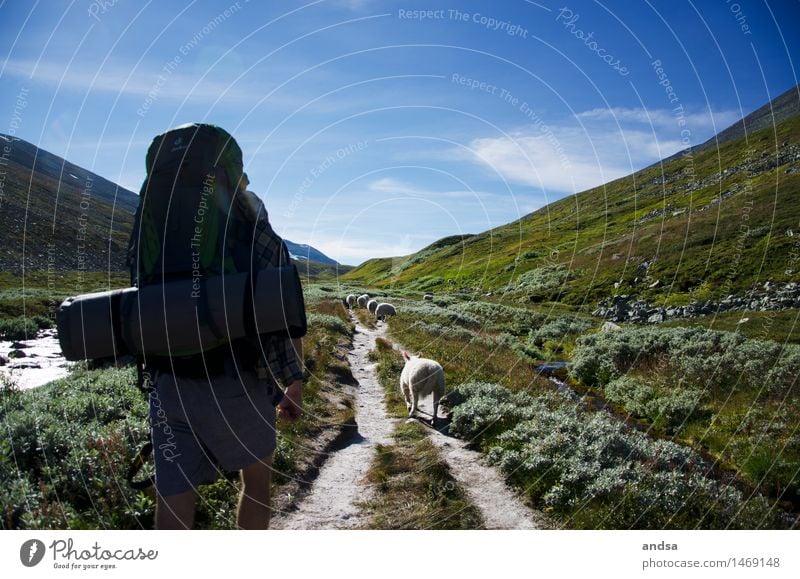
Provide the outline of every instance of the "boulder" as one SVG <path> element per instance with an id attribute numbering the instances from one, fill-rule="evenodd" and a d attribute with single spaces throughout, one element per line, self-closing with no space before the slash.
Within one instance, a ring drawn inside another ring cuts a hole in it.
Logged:
<path id="1" fill-rule="evenodd" d="M 8 354 L 8 358 L 23 358 L 27 357 L 27 355 L 23 350 L 17 349 L 12 349 Z"/>
<path id="2" fill-rule="evenodd" d="M 620 326 L 610 321 L 605 321 L 601 327 L 600 332 L 605 333 L 615 331 L 619 331 L 623 329 Z"/>

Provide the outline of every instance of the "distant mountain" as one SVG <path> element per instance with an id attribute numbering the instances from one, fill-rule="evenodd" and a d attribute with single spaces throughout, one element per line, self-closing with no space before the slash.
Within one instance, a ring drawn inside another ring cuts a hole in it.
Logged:
<path id="1" fill-rule="evenodd" d="M 292 258 L 298 261 L 314 261 L 322 264 L 335 265 L 340 265 L 338 262 L 332 259 L 313 247 L 305 244 L 298 244 L 285 239 L 284 240 L 292 257 Z"/>
<path id="2" fill-rule="evenodd" d="M 411 256 L 369 260 L 344 276 L 345 280 L 378 287 L 399 287 L 432 292 L 460 289 L 501 292 L 520 300 L 557 301 L 594 308 L 598 301 L 613 295 L 633 295 L 654 303 L 686 303 L 740 294 L 758 283 L 797 281 L 800 270 L 800 92 L 797 86 L 719 134 L 717 139 L 617 180 L 555 202 L 512 223 L 473 236 L 445 239 Z"/>
<path id="3" fill-rule="evenodd" d="M 126 271 L 125 255 L 138 201 L 138 195 L 94 173 L 20 139 L 0 134 L 0 269 L 8 272 L 35 271 Z M 349 270 L 311 246 L 285 241 L 293 258 L 302 265 L 308 277 L 315 278 Z"/>

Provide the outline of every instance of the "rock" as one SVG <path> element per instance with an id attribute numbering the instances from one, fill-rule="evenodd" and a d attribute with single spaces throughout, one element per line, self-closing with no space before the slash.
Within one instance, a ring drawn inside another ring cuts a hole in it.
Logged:
<path id="1" fill-rule="evenodd" d="M 656 280 L 656 281 L 649 285 L 648 287 L 652 289 L 658 287 L 660 284 L 660 280 Z"/>
<path id="2" fill-rule="evenodd" d="M 737 325 L 745 323 L 749 321 L 749 318 L 745 317 L 743 318 L 741 318 L 737 323 Z"/>
<path id="3" fill-rule="evenodd" d="M 13 349 L 15 350 L 11 350 L 8 354 L 8 358 L 23 358 L 27 357 L 26 353 L 22 350 L 18 349 Z"/>
<path id="4" fill-rule="evenodd" d="M 5 366 L 7 363 L 8 365 L 9 360 L 8 358 L 2 355 L 0 355 L 0 366 Z"/>
<path id="5" fill-rule="evenodd" d="M 659 312 L 652 314 L 647 318 L 647 322 L 650 323 L 660 323 L 664 321 L 664 314 L 660 312 Z"/>
<path id="6" fill-rule="evenodd" d="M 11 344 L 11 349 L 15 349 L 19 350 L 32 347 L 28 344 L 23 342 L 16 341 Z"/>
<path id="7" fill-rule="evenodd" d="M 601 327 L 600 332 L 605 333 L 615 331 L 619 331 L 623 329 L 620 326 L 610 321 L 605 321 Z"/>
<path id="8" fill-rule="evenodd" d="M 33 360 L 21 360 L 11 363 L 8 367 L 11 369 L 40 369 L 41 367 L 40 363 Z"/>

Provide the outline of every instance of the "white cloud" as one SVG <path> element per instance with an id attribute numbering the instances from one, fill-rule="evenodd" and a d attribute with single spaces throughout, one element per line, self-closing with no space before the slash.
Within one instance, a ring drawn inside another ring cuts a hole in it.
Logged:
<path id="1" fill-rule="evenodd" d="M 474 138 L 470 143 L 471 154 L 452 152 L 457 156 L 485 166 L 511 182 L 564 193 L 576 193 L 624 176 L 681 150 L 688 146 L 681 138 L 681 130 L 672 111 L 663 109 L 650 110 L 623 108 L 589 110 L 551 124 L 540 123 L 523 127 L 506 136 Z M 685 112 L 684 118 L 692 136 L 690 145 L 698 145 L 739 118 L 735 111 L 719 111 L 712 114 Z"/>

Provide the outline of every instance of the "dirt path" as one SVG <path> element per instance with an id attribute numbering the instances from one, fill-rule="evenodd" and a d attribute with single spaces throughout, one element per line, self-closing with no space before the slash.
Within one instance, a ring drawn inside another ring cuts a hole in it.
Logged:
<path id="1" fill-rule="evenodd" d="M 482 515 L 486 529 L 539 529 L 548 527 L 545 517 L 527 507 L 522 501 L 505 483 L 501 475 L 492 467 L 485 464 L 481 454 L 466 447 L 463 441 L 449 437 L 439 431 L 431 430 L 430 439 L 449 466 L 453 476 Z"/>
<path id="2" fill-rule="evenodd" d="M 276 514 L 271 525 L 274 529 L 342 529 L 355 528 L 363 524 L 356 503 L 364 499 L 367 490 L 362 480 L 371 464 L 376 444 L 389 444 L 396 421 L 388 417 L 385 409 L 383 389 L 378 381 L 374 363 L 368 359 L 369 352 L 375 347 L 375 338 L 386 332 L 384 327 L 374 330 L 363 327 L 353 315 L 356 326 L 352 349 L 348 355 L 348 361 L 359 386 L 352 389 L 357 408 L 356 419 L 357 433 L 344 447 L 331 455 L 323 465 L 309 492 L 294 512 Z"/>
<path id="3" fill-rule="evenodd" d="M 368 357 L 377 337 L 386 335 L 386 324 L 379 324 L 377 329 L 366 328 L 352 315 L 357 328 L 348 362 L 359 385 L 352 390 L 357 406 L 357 433 L 342 449 L 332 453 L 322 467 L 310 490 L 294 512 L 275 514 L 271 527 L 278 529 L 350 529 L 359 527 L 363 522 L 356 503 L 366 498 L 368 489 L 362 481 L 373 459 L 376 444 L 389 444 L 397 421 L 388 417 L 385 408 L 383 391 L 376 374 L 375 365 Z M 445 427 L 443 432 L 431 429 L 429 437 L 449 466 L 453 476 L 480 511 L 487 529 L 532 529 L 547 528 L 545 516 L 528 508 L 516 494 L 510 490 L 499 473 L 492 467 L 485 464 L 480 453 L 468 449 L 463 441 L 447 436 Z M 431 399 L 420 400 L 420 412 L 431 416 Z"/>

